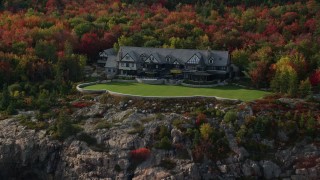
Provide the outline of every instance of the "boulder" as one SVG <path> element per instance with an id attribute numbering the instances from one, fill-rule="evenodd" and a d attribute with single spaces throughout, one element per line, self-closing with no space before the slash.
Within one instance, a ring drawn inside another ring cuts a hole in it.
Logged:
<path id="1" fill-rule="evenodd" d="M 260 163 L 259 163 L 263 170 L 263 174 L 265 179 L 271 179 L 278 178 L 281 172 L 281 170 L 279 166 L 271 161 L 267 161 L 268 160 L 264 161 L 260 161 Z"/>
<path id="2" fill-rule="evenodd" d="M 250 160 L 246 160 L 242 166 L 242 169 L 241 169 L 244 176 L 261 176 L 261 172 L 259 164 L 257 162 Z"/>
<path id="3" fill-rule="evenodd" d="M 179 130 L 174 128 L 174 129 L 171 130 L 171 136 L 173 140 L 173 144 L 179 143 L 182 139 L 182 132 Z"/>
<path id="4" fill-rule="evenodd" d="M 227 165 L 219 165 L 218 167 L 221 173 L 227 173 Z"/>

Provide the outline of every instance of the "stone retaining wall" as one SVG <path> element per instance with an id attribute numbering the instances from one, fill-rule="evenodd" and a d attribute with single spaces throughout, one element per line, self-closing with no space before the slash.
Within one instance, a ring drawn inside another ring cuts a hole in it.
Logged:
<path id="1" fill-rule="evenodd" d="M 97 82 L 83 83 L 76 86 L 77 91 L 82 92 L 80 93 L 95 94 L 100 94 L 108 92 L 105 90 L 89 90 L 83 89 L 84 87 L 92 85 L 98 84 L 100 83 L 98 80 Z"/>

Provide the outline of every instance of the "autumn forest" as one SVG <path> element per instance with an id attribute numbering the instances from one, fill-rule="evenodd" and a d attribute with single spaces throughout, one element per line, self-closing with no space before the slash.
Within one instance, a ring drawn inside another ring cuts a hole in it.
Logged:
<path id="1" fill-rule="evenodd" d="M 123 46 L 160 47 L 194 49 L 228 50 L 232 56 L 232 62 L 240 68 L 241 75 L 250 79 L 252 86 L 260 88 L 271 88 L 275 91 L 294 96 L 302 96 L 307 94 L 309 89 L 317 90 L 320 82 L 320 2 L 314 0 L 290 2 L 283 0 L 267 0 L 259 2 L 248 0 L 237 1 L 233 0 L 223 1 L 186 0 L 182 1 L 166 0 L 141 1 L 129 0 L 77 0 L 73 1 L 59 0 L 29 0 L 25 1 L 17 0 L 0 0 L 0 27 L 0 86 L 20 83 L 18 87 L 14 85 L 13 89 L 23 89 L 23 93 L 30 94 L 36 93 L 44 89 L 58 93 L 67 93 L 73 82 L 83 81 L 84 75 L 82 70 L 86 64 L 90 64 L 96 61 L 99 51 L 107 48 Z M 34 84 L 41 83 L 41 87 L 31 88 Z"/>

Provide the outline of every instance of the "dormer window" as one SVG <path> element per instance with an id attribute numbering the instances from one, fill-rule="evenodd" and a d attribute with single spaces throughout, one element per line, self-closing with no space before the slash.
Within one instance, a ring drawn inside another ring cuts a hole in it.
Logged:
<path id="1" fill-rule="evenodd" d="M 208 64 L 213 64 L 214 62 L 214 58 L 212 57 L 210 57 L 208 61 L 210 63 Z"/>
<path id="2" fill-rule="evenodd" d="M 140 57 L 141 60 L 144 61 L 148 58 L 147 57 L 145 54 L 141 54 Z"/>
<path id="3" fill-rule="evenodd" d="M 171 57 L 169 56 L 166 57 L 166 62 L 169 63 L 171 59 Z"/>

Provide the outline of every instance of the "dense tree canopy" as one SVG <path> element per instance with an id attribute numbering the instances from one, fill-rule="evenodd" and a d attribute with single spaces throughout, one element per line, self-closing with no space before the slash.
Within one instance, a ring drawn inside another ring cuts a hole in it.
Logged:
<path id="1" fill-rule="evenodd" d="M 289 65 L 297 76 L 298 82 L 310 77 L 313 86 L 316 82 L 314 73 L 320 66 L 320 5 L 319 1 L 313 0 L 290 1 L 286 0 L 270 0 L 262 1 L 244 0 L 238 1 L 232 0 L 226 1 L 186 0 L 182 1 L 170 0 L 155 0 L 151 1 L 139 0 L 119 0 L 115 1 L 95 0 L 77 0 L 73 1 L 59 0 L 38 0 L 16 1 L 1 0 L 0 5 L 1 10 L 0 15 L 0 78 L 1 84 L 6 83 L 10 84 L 20 80 L 41 81 L 47 78 L 65 77 L 69 80 L 80 80 L 78 74 L 71 68 L 82 68 L 84 64 L 72 66 L 83 61 L 85 55 L 88 63 L 95 61 L 98 54 L 102 49 L 124 45 L 155 47 L 188 48 L 224 50 L 230 51 L 234 63 L 239 66 L 242 71 L 247 73 L 256 87 L 268 87 L 274 76 L 279 75 L 279 71 L 272 67 L 282 58 L 289 57 L 290 61 Z M 66 43 L 72 50 L 71 54 L 65 55 Z M 63 76 L 58 74 L 64 72 Z"/>

